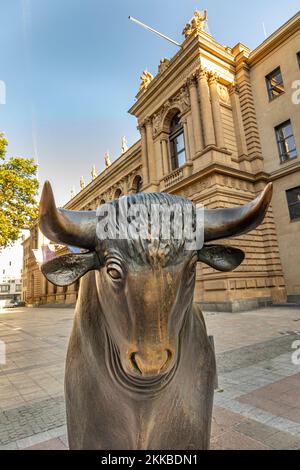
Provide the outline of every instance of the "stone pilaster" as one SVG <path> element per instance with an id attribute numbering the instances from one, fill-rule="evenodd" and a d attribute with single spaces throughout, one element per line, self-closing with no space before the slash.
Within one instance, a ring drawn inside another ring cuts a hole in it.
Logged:
<path id="1" fill-rule="evenodd" d="M 241 109 L 239 94 L 239 87 L 233 83 L 228 89 L 232 108 L 234 127 L 235 125 L 235 132 L 237 145 L 238 155 L 239 158 L 247 155 L 247 146 L 244 129 L 242 116 Z"/>
<path id="2" fill-rule="evenodd" d="M 191 161 L 191 157 L 189 141 L 189 137 L 187 121 L 186 117 L 181 120 L 183 127 L 184 131 L 185 149 L 187 163 L 189 161 Z"/>
<path id="3" fill-rule="evenodd" d="M 170 164 L 168 152 L 168 139 L 164 137 L 161 141 L 162 163 L 163 161 L 163 172 L 164 176 L 168 175 L 170 172 Z"/>
<path id="4" fill-rule="evenodd" d="M 146 119 L 145 124 L 146 128 L 147 150 L 148 159 L 149 177 L 149 182 L 153 184 L 156 180 L 156 169 L 155 152 L 154 148 L 153 135 L 152 120 L 150 119 Z"/>
<path id="5" fill-rule="evenodd" d="M 193 125 L 193 129 L 195 148 L 196 153 L 201 152 L 204 146 L 203 139 L 203 134 L 201 120 L 200 109 L 197 89 L 197 85 L 194 77 L 191 77 L 188 81 L 188 85 L 190 97 L 191 109 L 192 119 Z"/>
<path id="6" fill-rule="evenodd" d="M 216 140 L 216 145 L 220 148 L 225 148 L 225 143 L 223 130 L 223 126 L 221 112 L 219 96 L 218 89 L 218 84 L 219 78 L 217 74 L 211 73 L 208 80 L 210 92 L 212 113 Z"/>
<path id="7" fill-rule="evenodd" d="M 138 127 L 141 135 L 141 142 L 142 162 L 143 180 L 143 184 L 146 185 L 149 183 L 149 168 L 148 161 L 147 144 L 146 129 L 144 125 L 142 125 Z"/>
<path id="8" fill-rule="evenodd" d="M 206 147 L 211 145 L 215 145 L 216 143 L 215 137 L 213 120 L 212 109 L 210 98 L 210 94 L 208 82 L 208 71 L 205 69 L 201 69 L 198 73 L 198 82 L 200 98 L 201 113 L 203 126 L 204 136 L 204 142 Z"/>

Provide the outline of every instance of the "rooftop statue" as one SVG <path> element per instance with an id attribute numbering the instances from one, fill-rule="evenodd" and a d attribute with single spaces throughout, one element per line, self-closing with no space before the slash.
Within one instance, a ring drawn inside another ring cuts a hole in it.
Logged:
<path id="1" fill-rule="evenodd" d="M 84 178 L 85 177 L 81 176 L 80 181 L 80 186 L 82 190 L 85 188 L 85 183 Z"/>
<path id="2" fill-rule="evenodd" d="M 104 156 L 105 163 L 105 167 L 108 168 L 110 166 L 111 166 L 110 156 L 108 151 L 107 151 Z"/>
<path id="3" fill-rule="evenodd" d="M 141 79 L 140 90 L 141 91 L 146 91 L 146 90 L 153 79 L 154 78 L 152 74 L 146 70 L 145 70 L 141 76 L 140 79 Z"/>
<path id="4" fill-rule="evenodd" d="M 128 143 L 126 138 L 125 135 L 122 139 L 122 144 L 121 146 L 122 150 L 122 154 L 126 152 L 128 149 Z"/>
<path id="5" fill-rule="evenodd" d="M 95 180 L 97 178 L 97 174 L 96 170 L 95 165 L 93 165 L 91 173 L 92 179 L 93 180 Z"/>
<path id="6" fill-rule="evenodd" d="M 183 36 L 184 34 L 186 38 L 190 36 L 191 34 L 196 33 L 203 31 L 206 31 L 207 19 L 207 12 L 205 9 L 202 15 L 197 9 L 196 9 L 193 17 L 189 23 L 187 23 L 183 31 Z"/>

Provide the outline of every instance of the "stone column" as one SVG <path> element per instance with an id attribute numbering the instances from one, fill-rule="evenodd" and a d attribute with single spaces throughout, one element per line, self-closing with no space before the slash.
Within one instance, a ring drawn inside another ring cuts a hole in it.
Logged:
<path id="1" fill-rule="evenodd" d="M 189 143 L 190 156 L 191 160 L 195 155 L 196 153 L 195 146 L 194 134 L 193 125 L 193 120 L 191 112 L 188 116 L 187 114 L 187 124 Z M 203 142 L 203 137 L 202 140 Z"/>
<path id="2" fill-rule="evenodd" d="M 186 157 L 187 162 L 191 161 L 190 147 L 189 142 L 188 128 L 187 124 L 187 120 L 188 119 L 185 118 L 181 119 L 181 121 L 183 126 L 184 132 L 185 149 Z"/>
<path id="3" fill-rule="evenodd" d="M 161 141 L 162 160 L 163 162 L 163 170 L 164 176 L 168 175 L 170 172 L 170 165 L 168 151 L 168 140 L 167 138 L 163 138 Z"/>
<path id="4" fill-rule="evenodd" d="M 143 184 L 146 185 L 149 183 L 149 167 L 148 162 L 147 145 L 146 130 L 144 125 L 142 125 L 138 127 L 138 128 L 141 134 L 141 143 L 142 159 L 143 179 Z"/>
<path id="5" fill-rule="evenodd" d="M 154 147 L 153 136 L 152 121 L 149 117 L 145 122 L 146 127 L 147 149 L 148 160 L 149 176 L 149 182 L 152 183 L 157 180 L 156 179 L 156 167 L 155 156 Z"/>
<path id="6" fill-rule="evenodd" d="M 201 152 L 204 146 L 203 143 L 203 138 L 201 121 L 200 110 L 197 88 L 196 82 L 194 77 L 192 77 L 188 80 L 188 84 L 189 92 L 190 96 L 191 110 L 193 125 L 194 140 L 195 144 L 195 149 L 196 153 Z"/>
<path id="7" fill-rule="evenodd" d="M 223 125 L 221 111 L 219 96 L 218 89 L 218 83 L 219 79 L 217 74 L 213 73 L 209 76 L 209 84 L 211 100 L 212 113 L 215 132 L 216 141 L 216 145 L 220 148 L 225 148 L 225 143 L 223 129 Z"/>
<path id="8" fill-rule="evenodd" d="M 66 303 L 69 304 L 74 304 L 76 301 L 77 296 L 76 295 L 75 284 L 72 284 L 67 287 L 66 299 Z"/>
<path id="9" fill-rule="evenodd" d="M 64 288 L 60 286 L 58 286 L 57 289 L 56 297 L 56 301 L 59 303 L 64 303 L 65 301 L 65 299 Z"/>
<path id="10" fill-rule="evenodd" d="M 236 139 L 238 152 L 239 157 L 247 155 L 247 145 L 243 123 L 239 94 L 239 87 L 233 83 L 228 89 L 230 97 L 232 109 L 233 119 L 235 130 Z"/>
<path id="11" fill-rule="evenodd" d="M 203 125 L 204 137 L 205 146 L 214 145 L 216 144 L 214 129 L 212 111 L 209 88 L 208 83 L 208 71 L 205 69 L 200 69 L 198 76 L 198 80 L 200 99 L 201 113 Z"/>
<path id="12" fill-rule="evenodd" d="M 48 303 L 52 303 L 55 302 L 56 298 L 54 286 L 52 283 L 48 283 L 48 292 L 47 301 Z"/>

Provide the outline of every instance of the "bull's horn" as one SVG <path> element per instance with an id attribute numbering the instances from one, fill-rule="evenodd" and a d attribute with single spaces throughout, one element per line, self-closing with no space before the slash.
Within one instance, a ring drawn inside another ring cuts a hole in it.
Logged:
<path id="1" fill-rule="evenodd" d="M 206 209 L 204 212 L 204 238 L 205 242 L 216 240 L 229 237 L 242 235 L 254 229 L 261 224 L 264 218 L 271 200 L 273 188 L 271 183 L 269 183 L 258 197 L 246 205 L 232 208 L 212 209 Z"/>
<path id="2" fill-rule="evenodd" d="M 96 229 L 96 211 L 72 211 L 59 208 L 56 207 L 53 193 L 50 182 L 46 181 L 43 188 L 39 208 L 39 226 L 41 231 L 48 239 L 57 243 L 89 249 L 94 249 L 95 245 Z"/>

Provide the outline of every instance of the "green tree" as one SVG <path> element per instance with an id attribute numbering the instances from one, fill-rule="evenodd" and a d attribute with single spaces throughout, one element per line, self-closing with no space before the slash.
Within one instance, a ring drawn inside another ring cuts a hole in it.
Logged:
<path id="1" fill-rule="evenodd" d="M 4 133 L 0 133 L 0 249 L 12 244 L 20 237 L 22 229 L 28 229 L 37 216 L 37 203 L 36 199 L 39 185 L 37 178 L 37 166 L 33 159 L 17 157 L 6 158 L 6 152 L 8 143 L 3 134 Z"/>

